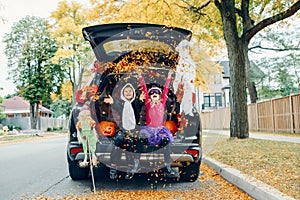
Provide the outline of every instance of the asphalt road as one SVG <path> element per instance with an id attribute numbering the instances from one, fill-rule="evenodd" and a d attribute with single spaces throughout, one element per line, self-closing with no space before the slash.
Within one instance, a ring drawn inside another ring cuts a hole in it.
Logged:
<path id="1" fill-rule="evenodd" d="M 54 185 L 67 177 L 68 175 L 65 158 L 66 144 L 66 138 L 56 138 L 58 139 L 36 141 L 0 146 L 0 199 L 18 199 L 35 196 L 42 194 Z"/>
<path id="2" fill-rule="evenodd" d="M 66 138 L 57 138 L 46 140 L 37 140 L 30 142 L 26 142 L 15 144 L 4 145 L 0 146 L 0 200 L 23 199 L 30 199 L 38 197 L 45 197 L 59 199 L 68 196 L 83 196 L 86 194 L 91 194 L 91 188 L 92 184 L 91 179 L 82 181 L 74 181 L 69 177 L 66 158 Z M 211 188 L 218 188 L 217 184 L 219 180 L 213 180 L 203 181 L 198 180 L 192 183 L 188 182 L 176 182 L 172 180 L 165 180 L 159 181 L 154 185 L 154 180 L 145 175 L 136 175 L 132 180 L 126 180 L 122 178 L 116 181 L 110 180 L 105 167 L 99 167 L 95 170 L 96 174 L 96 191 L 105 190 L 126 190 L 130 191 L 137 190 L 153 190 L 153 185 L 158 189 L 169 191 L 176 190 L 181 191 L 195 190 L 193 191 L 207 190 L 212 191 Z M 207 176 L 206 172 L 202 171 L 202 176 Z M 228 193 L 234 193 L 230 187 Z M 214 196 L 213 192 L 210 196 Z"/>
<path id="3" fill-rule="evenodd" d="M 27 142 L 2 146 L 0 146 L 0 194 L 1 200 L 22 199 L 28 199 L 41 196 L 57 198 L 69 195 L 82 195 L 91 193 L 91 188 L 92 184 L 91 180 L 77 181 L 72 181 L 68 174 L 66 158 L 66 138 L 57 138 L 55 139 Z M 151 189 L 152 180 L 147 177 L 142 175 L 138 175 L 128 182 L 128 181 L 120 178 L 117 182 L 109 179 L 105 168 L 100 167 L 95 170 L 96 174 L 96 186 L 97 190 L 103 189 L 112 190 L 118 190 L 122 189 L 129 190 L 136 190 Z M 170 189 L 179 188 L 183 189 L 191 188 L 191 183 L 173 183 L 174 185 Z M 168 190 L 165 186 L 169 181 L 164 181 L 156 184 L 156 187 Z M 192 188 L 197 188 L 201 183 L 197 181 Z"/>

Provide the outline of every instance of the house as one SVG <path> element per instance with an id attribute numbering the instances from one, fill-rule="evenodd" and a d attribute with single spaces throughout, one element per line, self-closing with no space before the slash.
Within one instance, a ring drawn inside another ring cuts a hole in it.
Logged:
<path id="1" fill-rule="evenodd" d="M 22 98 L 23 97 L 15 96 L 8 99 L 4 100 L 2 104 L 0 105 L 3 109 L 4 110 L 3 114 L 5 114 L 6 118 L 4 122 L 4 124 L 11 124 L 20 126 L 22 130 L 25 130 L 30 129 L 30 103 Z M 54 112 L 40 105 L 39 108 L 39 117 L 44 117 L 51 118 Z"/>
<path id="2" fill-rule="evenodd" d="M 14 97 L 4 100 L 1 106 L 4 110 L 4 112 L 3 112 L 6 116 L 6 118 L 26 117 L 30 117 L 30 103 L 22 98 L 23 97 L 15 96 Z M 41 105 L 39 107 L 39 116 L 46 117 L 52 117 L 53 111 L 49 110 Z"/>
<path id="3" fill-rule="evenodd" d="M 209 85 L 210 93 L 204 93 L 200 91 L 197 92 L 199 103 L 200 111 L 202 112 L 206 112 L 214 110 L 223 107 L 229 107 L 229 98 L 230 86 L 229 81 L 230 77 L 229 68 L 229 61 L 220 61 L 219 64 L 224 67 L 223 68 L 223 72 L 222 74 L 214 75 L 213 79 L 214 81 Z"/>

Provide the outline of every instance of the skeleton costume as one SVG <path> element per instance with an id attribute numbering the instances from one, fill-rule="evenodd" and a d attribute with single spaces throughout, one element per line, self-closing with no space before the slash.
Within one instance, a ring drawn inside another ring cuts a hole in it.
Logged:
<path id="1" fill-rule="evenodd" d="M 87 160 L 88 158 L 88 149 L 92 154 L 92 161 L 93 165 L 97 165 L 97 158 L 95 154 L 97 138 L 95 132 L 94 133 L 95 122 L 91 117 L 90 111 L 88 107 L 84 105 L 81 110 L 78 116 L 78 121 L 76 125 L 77 131 L 79 132 L 78 139 L 80 143 L 81 141 L 83 148 L 85 157 L 83 162 L 79 163 L 82 167 L 86 167 L 88 164 Z"/>
<path id="2" fill-rule="evenodd" d="M 177 91 L 177 89 L 180 89 L 180 85 L 182 85 L 184 90 L 182 98 L 180 105 L 180 113 L 183 113 L 187 115 L 193 116 L 193 104 L 185 102 L 193 102 L 193 94 L 195 94 L 195 90 L 193 82 L 195 79 L 195 75 L 196 65 L 191 56 L 189 53 L 189 42 L 190 41 L 184 40 L 176 47 L 176 49 L 179 53 L 180 57 L 178 65 L 176 69 L 176 76 L 173 84 L 174 90 L 175 91 Z"/>

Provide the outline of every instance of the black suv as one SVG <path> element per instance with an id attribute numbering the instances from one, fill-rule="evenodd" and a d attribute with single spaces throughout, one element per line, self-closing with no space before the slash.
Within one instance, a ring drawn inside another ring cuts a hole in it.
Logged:
<path id="1" fill-rule="evenodd" d="M 114 23 L 87 27 L 82 30 L 83 36 L 91 45 L 96 56 L 95 67 L 91 78 L 85 87 L 86 91 L 81 90 L 77 96 L 77 104 L 73 109 L 70 117 L 69 130 L 69 138 L 67 152 L 67 158 L 70 177 L 74 180 L 78 180 L 87 178 L 89 174 L 89 167 L 80 167 L 79 163 L 85 158 L 82 145 L 78 140 L 78 133 L 76 127 L 78 115 L 84 104 L 85 100 L 79 97 L 84 93 L 85 97 L 92 99 L 90 106 L 92 116 L 96 124 L 95 130 L 97 138 L 96 151 L 96 155 L 99 162 L 98 165 L 104 165 L 110 169 L 110 154 L 114 146 L 112 139 L 118 132 L 118 125 L 121 117 L 119 113 L 103 102 L 103 98 L 110 96 L 120 98 L 118 94 L 120 87 L 126 83 L 131 83 L 136 89 L 137 98 L 141 93 L 135 68 L 142 70 L 147 87 L 155 86 L 162 88 L 170 68 L 176 69 L 180 57 L 176 49 L 179 43 L 184 40 L 190 40 L 191 36 L 191 32 L 187 30 L 179 28 L 169 27 L 163 25 L 136 23 Z M 178 180 L 185 181 L 193 181 L 197 180 L 199 173 L 202 154 L 201 142 L 202 136 L 201 124 L 199 113 L 194 109 L 193 116 L 184 115 L 184 113 L 180 113 L 180 103 L 185 104 L 191 104 L 194 102 L 180 102 L 175 91 L 174 92 L 172 80 L 169 88 L 165 111 L 165 126 L 170 129 L 174 136 L 174 142 L 170 143 L 171 153 L 171 165 L 173 169 L 177 171 L 179 175 Z M 164 167 L 158 164 L 163 158 L 162 153 L 157 146 L 149 145 L 144 137 L 137 140 L 139 148 L 141 171 L 138 173 L 145 173 L 152 170 L 158 170 Z M 139 111 L 139 119 L 136 125 L 139 127 L 145 125 L 145 109 L 142 107 Z M 125 159 L 124 152 L 117 169 L 122 170 L 122 163 Z M 117 125 L 111 127 L 111 122 Z M 173 79 L 177 75 L 173 73 Z"/>

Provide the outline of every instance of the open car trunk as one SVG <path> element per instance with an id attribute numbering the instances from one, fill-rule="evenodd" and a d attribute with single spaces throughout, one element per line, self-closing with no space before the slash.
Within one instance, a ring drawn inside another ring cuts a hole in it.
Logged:
<path id="1" fill-rule="evenodd" d="M 114 148 L 113 139 L 122 129 L 120 126 L 122 117 L 121 112 L 104 102 L 105 98 L 112 97 L 113 99 L 120 100 L 120 93 L 123 86 L 129 83 L 135 88 L 136 97 L 138 100 L 141 94 L 141 89 L 137 71 L 142 71 L 145 82 L 148 89 L 154 86 L 162 90 L 170 69 L 176 70 L 180 56 L 175 48 L 184 40 L 189 40 L 191 36 L 191 32 L 184 29 L 168 27 L 162 25 L 134 23 L 128 24 L 109 24 L 87 27 L 82 30 L 84 38 L 90 43 L 97 59 L 93 74 L 91 80 L 81 91 L 78 99 L 78 103 L 72 112 L 70 123 L 70 139 L 68 145 L 68 159 L 70 176 L 74 179 L 80 179 L 85 177 L 86 171 L 77 166 L 85 157 L 84 153 L 80 149 L 82 145 L 78 142 L 78 130 L 75 128 L 78 121 L 78 114 L 87 101 L 90 101 L 89 106 L 92 118 L 96 123 L 95 129 L 97 138 L 96 151 L 95 153 L 100 163 L 110 167 L 110 154 Z M 164 126 L 168 128 L 172 133 L 174 137 L 174 142 L 170 143 L 172 164 L 172 167 L 177 167 L 180 173 L 181 179 L 187 181 L 195 181 L 198 177 L 202 154 L 201 143 L 201 125 L 199 113 L 195 110 L 192 116 L 186 116 L 180 112 L 180 103 L 192 104 L 194 102 L 180 102 L 173 86 L 174 75 L 173 75 L 167 96 L 166 106 L 164 112 Z M 139 173 L 145 173 L 151 170 L 163 168 L 162 164 L 152 165 L 163 159 L 163 147 L 149 145 L 145 139 L 139 135 L 140 127 L 147 126 L 146 122 L 145 105 L 141 105 L 137 117 L 136 128 L 132 134 L 136 136 L 136 146 L 140 155 L 142 169 Z M 126 159 L 123 154 L 120 164 L 126 166 Z"/>
<path id="2" fill-rule="evenodd" d="M 91 45 L 96 56 L 97 60 L 101 61 L 110 62 L 114 62 L 121 54 L 125 54 L 129 52 L 134 51 L 141 49 L 148 50 L 161 51 L 175 51 L 176 46 L 184 39 L 190 39 L 191 35 L 190 31 L 184 29 L 167 27 L 163 25 L 150 24 L 136 23 L 117 23 L 115 24 L 107 24 L 94 26 L 83 28 L 82 32 L 85 39 L 90 42 Z"/>

